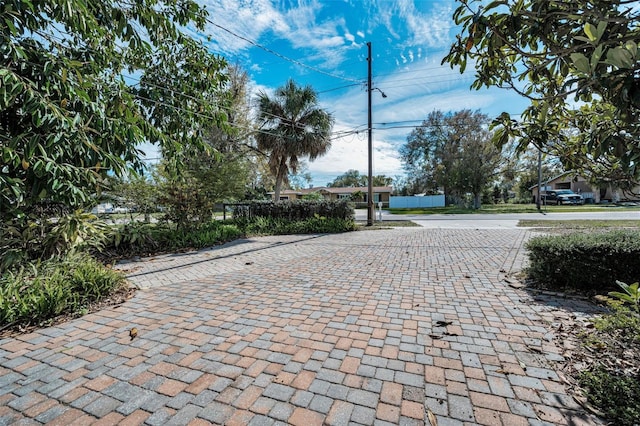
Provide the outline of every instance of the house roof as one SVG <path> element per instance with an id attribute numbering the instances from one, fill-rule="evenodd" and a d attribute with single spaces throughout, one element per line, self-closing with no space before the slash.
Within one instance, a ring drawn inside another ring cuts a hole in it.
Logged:
<path id="1" fill-rule="evenodd" d="M 368 193 L 368 187 L 322 187 L 320 188 L 312 188 L 308 191 L 318 191 L 331 193 L 336 194 L 350 194 L 360 191 L 358 192 Z M 392 192 L 392 186 L 373 186 L 373 192 L 381 193 L 386 192 Z"/>
<path id="2" fill-rule="evenodd" d="M 570 171 L 566 171 L 562 173 L 544 181 L 543 185 L 549 184 L 549 183 L 561 178 L 568 174 L 574 173 L 576 174 L 578 173 Z M 529 190 L 531 190 L 538 187 L 538 184 L 532 185 L 534 186 L 529 187 Z"/>

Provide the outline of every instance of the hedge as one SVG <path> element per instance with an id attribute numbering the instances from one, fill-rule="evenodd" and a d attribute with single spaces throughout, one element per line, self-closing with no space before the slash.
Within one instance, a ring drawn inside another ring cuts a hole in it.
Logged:
<path id="1" fill-rule="evenodd" d="M 640 231 L 634 230 L 617 230 L 603 233 L 575 233 L 558 236 L 543 236 L 533 238 L 527 242 L 526 247 L 529 257 L 528 274 L 534 281 L 556 287 L 570 287 L 590 289 L 617 289 L 616 280 L 631 283 L 640 280 Z"/>
<path id="2" fill-rule="evenodd" d="M 326 200 L 315 201 L 313 200 L 292 200 L 294 201 L 263 202 L 257 201 L 234 206 L 233 213 L 234 219 L 252 219 L 258 217 L 266 217 L 274 219 L 284 219 L 292 221 L 296 221 L 310 219 L 316 217 L 331 219 L 353 220 L 355 215 L 353 204 L 345 200 L 332 201 Z"/>

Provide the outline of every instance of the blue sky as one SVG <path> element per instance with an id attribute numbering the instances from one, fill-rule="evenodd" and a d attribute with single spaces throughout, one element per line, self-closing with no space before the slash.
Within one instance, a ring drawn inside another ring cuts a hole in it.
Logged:
<path id="1" fill-rule="evenodd" d="M 479 110 L 493 117 L 504 111 L 519 114 L 527 102 L 514 93 L 499 89 L 469 90 L 474 71 L 471 65 L 464 75 L 441 63 L 458 31 L 451 17 L 456 6 L 454 0 L 383 0 L 377 1 L 361 0 L 197 0 L 209 10 L 211 24 L 207 26 L 206 35 L 211 37 L 210 50 L 247 69 L 252 80 L 252 92 L 264 91 L 268 93 L 281 86 L 290 78 L 300 85 L 310 85 L 318 92 L 320 105 L 334 115 L 336 121 L 331 149 L 327 155 L 307 164 L 315 186 L 323 186 L 349 169 L 356 169 L 365 175 L 367 171 L 367 48 L 366 43 L 371 41 L 373 53 L 373 85 L 388 95 L 384 99 L 378 91 L 373 92 L 373 108 L 374 174 L 384 174 L 392 177 L 404 174 L 398 151 L 413 128 L 433 110 L 454 111 L 465 109 Z M 352 130 L 362 130 L 353 135 Z"/>

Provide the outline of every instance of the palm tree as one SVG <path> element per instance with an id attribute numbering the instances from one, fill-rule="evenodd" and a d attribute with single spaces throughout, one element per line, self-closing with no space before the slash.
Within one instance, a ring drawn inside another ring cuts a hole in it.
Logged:
<path id="1" fill-rule="evenodd" d="M 259 149 L 269 153 L 269 170 L 276 178 L 274 200 L 279 200 L 282 184 L 288 182 L 289 172 L 296 173 L 302 157 L 308 157 L 312 161 L 325 154 L 331 146 L 330 135 L 334 120 L 331 114 L 318 107 L 317 96 L 311 86 L 298 87 L 293 80 L 289 80 L 284 86 L 276 90 L 273 99 L 263 92 L 259 94 L 259 114 L 258 118 L 260 129 L 256 137 Z"/>

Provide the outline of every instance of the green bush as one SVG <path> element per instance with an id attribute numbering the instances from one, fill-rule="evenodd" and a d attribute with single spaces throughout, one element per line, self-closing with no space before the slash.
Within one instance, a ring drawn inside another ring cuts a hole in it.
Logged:
<path id="1" fill-rule="evenodd" d="M 0 272 L 17 268 L 30 262 L 64 257 L 67 253 L 102 248 L 109 233 L 109 227 L 92 214 L 77 210 L 70 213 L 62 213 L 54 217 L 32 215 L 16 217 L 6 222 L 0 223 Z"/>
<path id="2" fill-rule="evenodd" d="M 235 225 L 213 220 L 208 222 L 190 227 L 177 228 L 175 224 L 162 223 L 152 224 L 134 222 L 114 228 L 109 241 L 105 248 L 106 257 L 128 257 L 136 255 L 146 255 L 161 252 L 175 251 L 187 249 L 198 249 L 215 245 L 236 239 L 242 236 L 241 230 Z"/>
<path id="3" fill-rule="evenodd" d="M 536 237 L 527 242 L 526 246 L 529 257 L 528 275 L 537 282 L 557 287 L 571 287 L 583 289 L 601 289 L 606 288 L 617 289 L 616 280 L 627 282 L 636 282 L 640 276 L 640 231 L 632 230 L 618 230 L 602 233 L 575 233 L 558 236 L 546 236 Z"/>
<path id="4" fill-rule="evenodd" d="M 277 219 L 284 219 L 292 221 L 311 219 L 317 216 L 326 218 L 348 220 L 354 220 L 355 213 L 353 204 L 345 200 L 334 201 L 324 200 L 315 201 L 313 200 L 293 200 L 295 201 L 263 202 L 252 202 L 235 206 L 233 210 L 233 215 L 234 219 L 243 220 L 247 220 L 259 217 L 267 217 Z"/>
<path id="5" fill-rule="evenodd" d="M 126 285 L 125 277 L 120 273 L 107 268 L 86 254 L 74 254 L 62 259 L 54 259 L 34 264 L 12 271 L 5 271 L 0 277 L 0 328 L 12 324 L 39 324 L 60 314 L 81 312 L 91 303 L 99 301 Z"/>
<path id="6" fill-rule="evenodd" d="M 306 219 L 293 221 L 280 218 L 256 217 L 252 219 L 239 221 L 239 226 L 244 230 L 245 234 L 252 235 L 273 235 L 296 234 L 325 233 L 336 233 L 352 231 L 356 228 L 354 219 L 325 218 L 318 216 Z"/>

